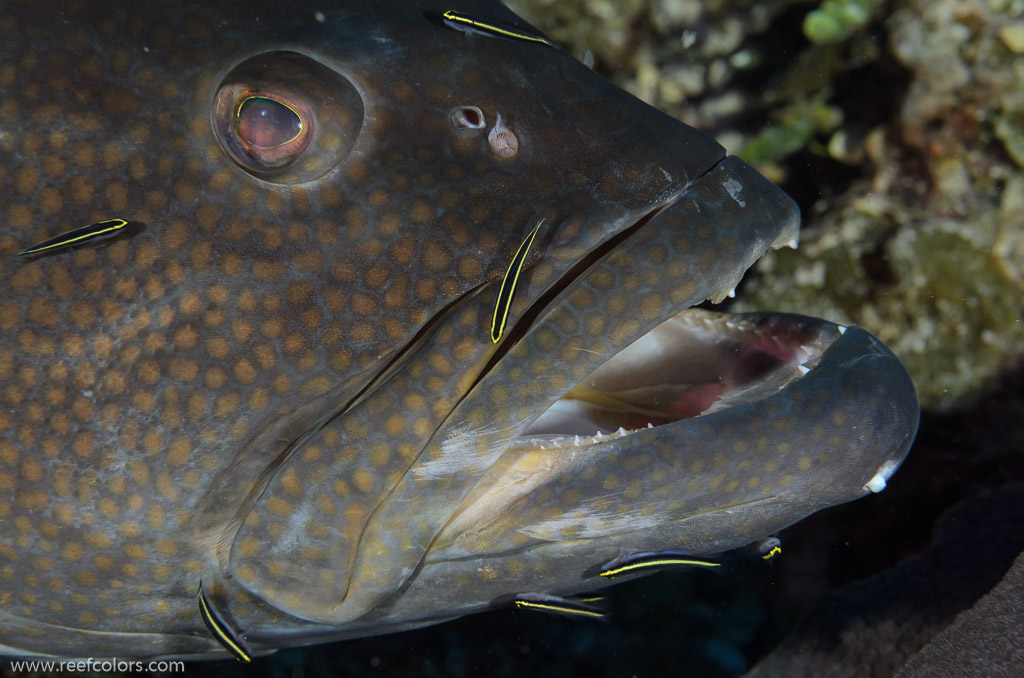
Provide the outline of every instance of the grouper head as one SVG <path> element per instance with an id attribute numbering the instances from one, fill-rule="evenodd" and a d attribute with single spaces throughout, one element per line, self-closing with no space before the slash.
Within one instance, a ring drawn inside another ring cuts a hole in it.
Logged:
<path id="1" fill-rule="evenodd" d="M 12 654 L 216 657 L 417 627 L 533 595 L 564 596 L 606 585 L 602 567 L 642 553 L 714 554 L 751 543 L 817 510 L 881 489 L 909 448 L 919 415 L 913 386 L 897 358 L 866 332 L 808 318 L 768 314 L 736 317 L 689 308 L 725 297 L 766 249 L 795 242 L 799 213 L 783 192 L 709 138 L 615 88 L 497 2 L 416 0 L 363 2 L 48 2 L 7 0 L 0 9 L 0 460 L 0 648 Z"/>

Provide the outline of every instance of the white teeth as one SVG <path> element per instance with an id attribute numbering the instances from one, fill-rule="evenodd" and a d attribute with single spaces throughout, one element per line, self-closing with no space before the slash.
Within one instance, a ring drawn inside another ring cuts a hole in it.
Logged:
<path id="1" fill-rule="evenodd" d="M 623 437 L 634 431 L 620 427 L 617 432 L 607 433 L 597 431 L 592 435 L 567 434 L 559 437 L 539 438 L 532 441 L 535 449 L 547 451 L 556 449 L 585 447 L 589 445 L 598 444 L 609 438 Z M 647 428 L 655 428 L 652 423 L 648 423 Z"/>
<path id="2" fill-rule="evenodd" d="M 793 249 L 797 249 L 798 247 L 798 239 L 795 237 L 787 243 L 788 246 Z"/>
<path id="3" fill-rule="evenodd" d="M 730 289 L 727 295 L 730 298 L 735 298 L 736 294 L 736 289 L 735 287 L 731 289 Z"/>
<path id="4" fill-rule="evenodd" d="M 800 374 L 805 375 L 810 372 L 810 368 L 809 368 L 804 365 L 798 365 L 798 370 L 802 373 Z"/>
<path id="5" fill-rule="evenodd" d="M 654 428 L 652 424 L 653 423 L 648 422 L 647 424 L 647 428 L 649 429 L 653 429 Z"/>
<path id="6" fill-rule="evenodd" d="M 841 335 L 845 334 L 848 328 L 844 326 L 840 325 L 836 325 L 838 330 Z"/>

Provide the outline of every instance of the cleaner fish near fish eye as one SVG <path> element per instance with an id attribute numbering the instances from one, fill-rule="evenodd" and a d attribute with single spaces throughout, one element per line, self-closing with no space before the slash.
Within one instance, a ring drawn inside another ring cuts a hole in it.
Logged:
<path id="1" fill-rule="evenodd" d="M 0 216 L 0 651 L 13 656 L 251 658 L 282 648 L 410 629 L 501 606 L 601 617 L 586 593 L 666 566 L 714 565 L 713 555 L 759 541 L 817 510 L 879 491 L 904 458 L 916 431 L 919 404 L 901 363 L 869 333 L 811 318 L 769 313 L 733 316 L 690 308 L 726 297 L 765 250 L 795 243 L 799 218 L 793 200 L 718 143 L 611 85 L 498 2 L 411 0 L 374 2 L 46 2 L 7 0 L 0 8 Z"/>

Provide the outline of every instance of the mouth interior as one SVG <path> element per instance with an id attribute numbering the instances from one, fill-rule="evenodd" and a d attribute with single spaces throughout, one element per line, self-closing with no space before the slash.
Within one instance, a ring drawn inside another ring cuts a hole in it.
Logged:
<path id="1" fill-rule="evenodd" d="M 824 339 L 821 333 L 785 321 L 792 316 L 736 316 L 691 309 L 670 318 L 614 356 L 540 415 L 520 437 L 540 443 L 568 438 L 579 445 L 578 437 L 621 435 L 637 429 L 655 427 L 766 398 L 807 373 L 816 364 L 832 339 Z"/>

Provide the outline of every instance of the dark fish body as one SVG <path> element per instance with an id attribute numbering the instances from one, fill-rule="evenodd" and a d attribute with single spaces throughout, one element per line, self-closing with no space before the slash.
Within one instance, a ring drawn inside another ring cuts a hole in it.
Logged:
<path id="1" fill-rule="evenodd" d="M 531 36 L 537 32 L 498 3 L 381 2 L 47 2 L 7 0 L 0 7 L 0 541 L 0 652 L 61 656 L 223 656 L 267 653 L 277 648 L 412 628 L 519 600 L 553 600 L 605 586 L 604 565 L 637 553 L 716 553 L 754 542 L 817 510 L 882 488 L 909 448 L 919 415 L 912 383 L 895 357 L 865 331 L 792 315 L 725 316 L 685 309 L 726 295 L 765 250 L 794 240 L 799 219 L 792 200 L 712 139 L 644 105 L 551 44 L 455 30 L 441 18 L 449 10 Z M 14 255 L 72 229 L 116 219 L 131 225 L 111 237 L 90 237 L 28 257 Z M 516 267 L 515 295 L 498 300 L 511 261 Z M 499 341 L 491 341 L 496 307 L 508 312 Z"/>

